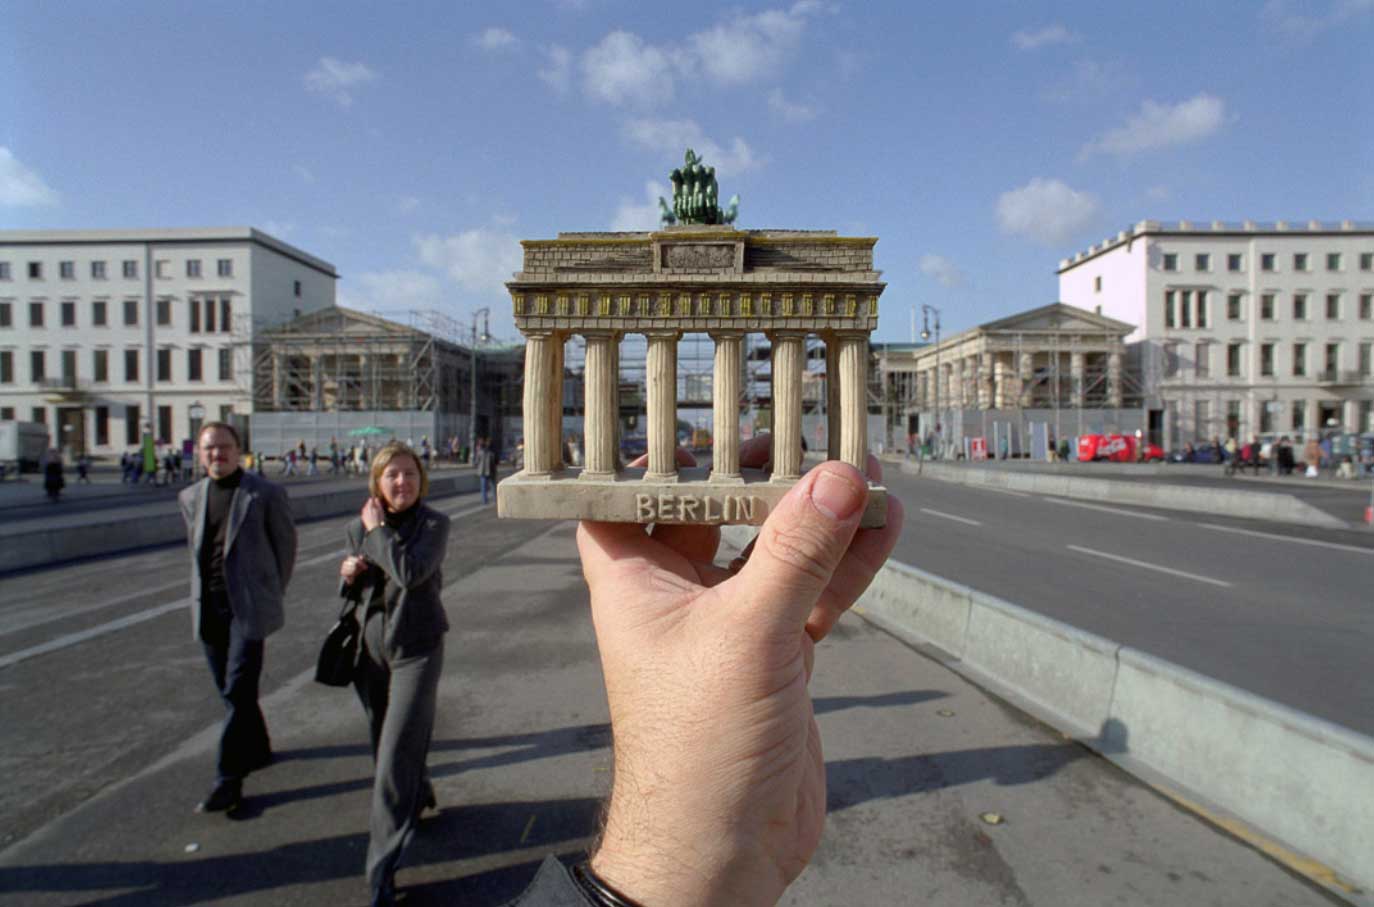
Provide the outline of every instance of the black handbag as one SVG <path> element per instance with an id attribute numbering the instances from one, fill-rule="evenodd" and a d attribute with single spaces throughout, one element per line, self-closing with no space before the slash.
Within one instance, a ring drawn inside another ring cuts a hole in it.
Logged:
<path id="1" fill-rule="evenodd" d="M 315 680 L 324 685 L 342 687 L 351 685 L 356 675 L 361 643 L 361 627 L 356 614 L 359 603 L 357 599 L 350 598 L 346 603 L 335 624 L 327 634 L 321 647 L 317 661 Z"/>

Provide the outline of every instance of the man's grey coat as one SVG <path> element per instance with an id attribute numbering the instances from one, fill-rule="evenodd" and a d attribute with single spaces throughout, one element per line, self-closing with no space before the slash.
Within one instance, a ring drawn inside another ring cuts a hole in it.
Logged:
<path id="1" fill-rule="evenodd" d="M 249 640 L 263 640 L 284 625 L 283 596 L 293 570 L 297 545 L 296 531 L 286 492 L 279 486 L 245 471 L 231 503 L 226 532 L 224 571 L 231 611 L 242 635 Z M 191 609 L 194 639 L 200 637 L 200 603 L 202 592 L 199 555 L 205 529 L 207 490 L 211 479 L 205 478 L 179 493 L 179 504 L 188 528 L 191 569 Z"/>

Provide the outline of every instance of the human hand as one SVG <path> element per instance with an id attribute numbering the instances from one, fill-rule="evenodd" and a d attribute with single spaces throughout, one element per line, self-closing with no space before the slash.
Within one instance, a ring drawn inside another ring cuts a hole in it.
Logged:
<path id="1" fill-rule="evenodd" d="M 341 565 L 340 574 L 345 583 L 351 584 L 360 576 L 365 572 L 369 565 L 365 557 L 359 556 L 349 556 L 344 559 Z"/>
<path id="2" fill-rule="evenodd" d="M 369 497 L 361 510 L 360 517 L 366 531 L 371 531 L 384 522 L 384 510 L 380 501 L 374 497 Z"/>
<path id="3" fill-rule="evenodd" d="M 819 843 L 825 815 L 825 773 L 820 738 L 808 689 L 815 646 L 863 591 L 896 544 L 904 518 L 900 501 L 889 496 L 886 527 L 857 530 L 868 494 L 863 476 L 848 465 L 829 461 L 804 475 L 772 511 L 748 560 L 734 573 L 712 565 L 719 534 L 712 526 L 659 525 L 648 535 L 640 525 L 583 522 L 577 537 L 601 655 L 613 727 L 615 774 L 604 834 L 592 861 L 593 869 L 615 888 L 646 905 L 773 904 L 810 859 Z M 880 480 L 878 461 L 870 457 L 869 476 Z"/>

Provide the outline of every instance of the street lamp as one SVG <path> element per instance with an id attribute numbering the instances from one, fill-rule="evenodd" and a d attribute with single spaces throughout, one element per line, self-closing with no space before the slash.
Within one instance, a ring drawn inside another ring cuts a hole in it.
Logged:
<path id="1" fill-rule="evenodd" d="M 940 369 L 940 336 L 941 324 L 940 320 L 941 310 L 937 308 L 926 304 L 921 304 L 923 324 L 921 335 L 922 340 L 929 340 L 933 334 L 930 328 L 930 316 L 934 315 L 934 335 L 936 348 L 935 359 L 935 401 L 937 449 L 936 454 L 937 460 L 940 456 L 943 439 L 940 406 L 940 388 L 942 380 Z"/>
<path id="2" fill-rule="evenodd" d="M 470 390 L 469 463 L 474 462 L 477 434 L 477 347 L 479 343 L 486 343 L 490 341 L 488 317 L 491 311 L 487 306 L 474 311 L 471 332 L 472 343 L 470 349 Z M 479 317 L 483 328 L 479 336 L 478 329 Z"/>

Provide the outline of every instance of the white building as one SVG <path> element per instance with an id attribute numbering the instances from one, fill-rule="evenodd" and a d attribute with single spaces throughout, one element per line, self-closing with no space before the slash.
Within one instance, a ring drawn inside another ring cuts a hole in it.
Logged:
<path id="1" fill-rule="evenodd" d="M 179 444 L 193 435 L 193 407 L 203 407 L 203 421 L 251 413 L 253 399 L 250 337 L 253 331 L 335 303 L 336 272 L 332 265 L 257 230 L 238 228 L 0 231 L 0 418 L 45 422 L 57 443 L 72 453 L 113 454 L 138 445 L 143 430 L 151 430 L 157 440 Z"/>
<path id="2" fill-rule="evenodd" d="M 1061 301 L 1139 326 L 1128 338 L 1144 379 L 1151 426 L 1168 448 L 1230 434 L 1246 440 L 1255 433 L 1305 436 L 1330 427 L 1351 433 L 1374 430 L 1374 224 L 1308 222 L 1177 224 L 1144 221 L 1062 262 L 1058 270 Z"/>

